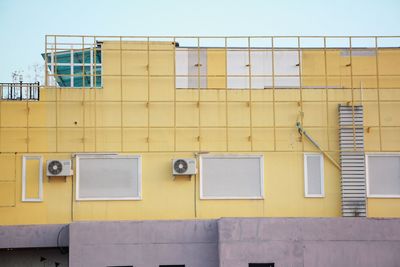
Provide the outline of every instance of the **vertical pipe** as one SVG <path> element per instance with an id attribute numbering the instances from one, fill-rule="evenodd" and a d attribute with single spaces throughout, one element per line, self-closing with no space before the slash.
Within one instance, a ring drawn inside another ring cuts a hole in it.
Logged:
<path id="1" fill-rule="evenodd" d="M 85 121 L 86 111 L 86 100 L 85 96 L 86 92 L 86 86 L 83 84 L 82 93 L 82 104 L 83 112 L 82 110 L 83 116 L 83 120 L 82 124 L 83 132 L 82 142 L 83 147 L 83 151 L 86 151 L 86 125 Z M 84 45 L 85 41 L 83 36 L 82 39 L 82 53 L 83 75 L 85 72 L 85 66 L 84 49 Z M 89 52 L 90 54 L 92 53 L 91 48 L 89 48 Z M 83 77 L 83 82 L 84 84 L 85 80 L 85 77 Z M 90 66 L 92 66 L 92 64 L 90 61 Z"/>
<path id="2" fill-rule="evenodd" d="M 93 44 L 90 44 L 89 50 L 90 56 L 90 84 L 89 88 L 93 88 L 94 86 L 93 82 L 94 80 L 94 70 L 93 63 L 94 51 L 95 43 L 93 39 Z"/>
<path id="3" fill-rule="evenodd" d="M 200 82 L 200 38 L 198 37 L 196 38 L 197 42 L 197 107 L 199 111 L 199 124 L 198 122 L 199 128 L 199 136 L 201 136 L 200 131 L 201 133 L 201 114 L 200 116 L 201 110 L 201 101 Z M 200 137 L 199 144 L 199 148 L 201 152 L 201 138 L 203 137 Z M 188 53 L 188 65 L 190 60 L 189 50 Z M 190 80 L 190 77 L 187 79 Z M 187 74 L 190 75 L 190 73 Z"/>
<path id="4" fill-rule="evenodd" d="M 248 70 L 249 80 L 249 107 L 250 125 L 250 134 L 249 138 L 250 143 L 251 151 L 253 151 L 253 138 L 252 115 L 252 74 L 251 51 L 251 40 L 249 36 L 248 38 L 248 62 L 249 66 Z"/>
<path id="5" fill-rule="evenodd" d="M 352 116 L 352 120 L 353 136 L 353 151 L 355 151 L 357 150 L 356 141 L 356 135 L 355 116 L 354 99 L 353 80 L 353 76 L 352 57 L 352 37 L 349 37 L 349 45 L 350 51 L 349 49 L 350 55 L 350 65 L 351 89 Z"/>
<path id="6" fill-rule="evenodd" d="M 94 132 L 94 151 L 97 152 L 97 90 L 94 90 L 94 101 L 92 102 L 94 106 Z M 95 65 L 95 70 L 97 74 L 97 65 L 96 67 L 97 61 L 97 46 L 95 50 L 96 54 L 94 63 Z M 103 77 L 104 73 L 102 68 L 101 71 L 101 77 L 100 75 L 101 82 L 102 87 L 103 85 Z M 102 46 L 100 51 L 101 53 L 101 58 L 103 58 L 103 49 Z M 95 82 L 97 86 L 97 76 L 95 76 Z M 93 38 L 96 40 L 96 37 Z"/>
<path id="7" fill-rule="evenodd" d="M 56 152 L 58 152 L 58 116 L 58 91 L 56 86 L 55 90 L 56 90 L 55 94 L 56 98 L 55 100 L 56 100 L 55 104 L 56 108 L 56 124 L 55 122 L 56 130 L 56 139 L 55 137 L 56 145 Z M 52 57 L 53 57 L 52 60 L 51 64 L 55 70 L 56 64 L 56 58 L 53 52 Z M 57 36 L 54 36 L 54 49 L 57 53 Z M 55 80 L 56 77 L 57 76 L 53 76 Z M 55 75 L 55 72 L 53 72 L 53 75 Z"/>
<path id="8" fill-rule="evenodd" d="M 146 103 L 147 111 L 147 151 L 150 151 L 150 38 L 148 35 L 147 40 L 147 83 L 147 105 Z"/>
<path id="9" fill-rule="evenodd" d="M 202 141 L 201 134 L 201 101 L 200 82 L 200 39 L 201 38 L 197 37 L 197 65 L 198 67 L 197 72 L 198 78 L 197 76 L 198 82 L 197 88 L 198 98 L 197 96 L 198 104 L 198 129 L 200 138 L 199 139 L 199 149 L 201 152 L 201 145 Z M 188 61 L 189 63 L 189 59 L 188 57 Z M 190 75 L 190 73 L 187 74 Z M 188 56 L 189 58 L 189 53 Z"/>
<path id="10" fill-rule="evenodd" d="M 27 140 L 26 147 L 28 154 L 29 152 L 29 145 L 30 141 L 29 136 L 29 119 L 30 109 L 29 105 L 28 90 L 27 91 L 27 95 L 25 100 L 26 104 L 26 132 Z M 21 98 L 22 96 L 22 81 L 21 84 Z M 26 84 L 26 88 L 28 89 L 28 84 Z"/>
<path id="11" fill-rule="evenodd" d="M 123 92 L 122 85 L 123 81 L 122 76 L 123 75 L 122 68 L 123 67 L 122 60 L 123 60 L 122 53 L 123 49 L 122 44 L 122 36 L 120 36 L 119 40 L 120 46 L 119 44 L 120 60 L 120 141 L 120 151 L 123 151 L 123 142 L 124 138 L 123 129 Z"/>
<path id="12" fill-rule="evenodd" d="M 330 131 L 329 118 L 329 108 L 328 89 L 328 80 L 327 61 L 327 46 L 326 37 L 323 37 L 324 45 L 324 66 L 325 84 L 325 95 L 326 113 L 326 118 L 327 136 L 327 142 L 328 150 L 330 150 L 330 140 L 329 136 Z"/>
<path id="13" fill-rule="evenodd" d="M 299 84 L 300 88 L 299 87 L 300 95 L 300 121 L 303 126 L 303 95 L 302 78 L 302 74 L 301 67 L 302 69 L 301 54 L 301 41 L 300 37 L 297 37 L 297 47 L 298 59 L 298 63 L 299 67 L 298 68 Z M 304 142 L 301 142 L 302 150 L 304 153 Z"/>
<path id="14" fill-rule="evenodd" d="M 97 105 L 97 80 L 98 76 L 96 75 L 95 76 L 94 82 L 95 84 L 94 97 L 94 101 L 91 101 L 92 104 L 94 108 L 94 127 L 93 131 L 94 135 L 94 151 L 97 151 Z M 97 74 L 97 46 L 95 46 L 94 53 L 95 53 L 94 60 L 94 65 L 95 73 Z M 103 72 L 102 65 L 100 65 L 101 67 L 101 72 L 100 81 L 102 87 L 103 85 Z M 100 53 L 102 59 L 103 57 L 103 53 L 101 45 L 100 47 Z M 97 40 L 96 36 L 94 36 L 94 42 L 96 45 Z"/>
<path id="15" fill-rule="evenodd" d="M 381 121 L 381 112 L 380 93 L 380 85 L 379 66 L 379 48 L 378 50 L 379 45 L 378 41 L 378 37 L 375 37 L 375 45 L 376 63 L 376 70 L 377 88 L 377 93 L 378 111 L 378 120 L 379 142 L 379 146 L 381 152 L 382 150 L 382 140 Z"/>
<path id="16" fill-rule="evenodd" d="M 225 38 L 225 127 L 226 137 L 225 135 L 226 143 L 226 150 L 227 152 L 229 148 L 228 145 L 228 140 L 229 136 L 228 127 L 228 87 L 228 52 L 228 40 L 226 36 Z"/>
<path id="17" fill-rule="evenodd" d="M 275 56 L 274 37 L 271 37 L 271 46 L 272 64 L 272 93 L 273 119 L 273 125 L 274 143 L 274 151 L 276 151 L 276 116 L 275 97 L 275 60 L 274 56 Z"/>
<path id="18" fill-rule="evenodd" d="M 177 133 L 176 124 L 176 39 L 177 38 L 173 37 L 173 64 L 174 62 L 173 71 L 174 90 L 174 152 L 176 152 L 176 142 L 177 138 L 176 137 Z"/>

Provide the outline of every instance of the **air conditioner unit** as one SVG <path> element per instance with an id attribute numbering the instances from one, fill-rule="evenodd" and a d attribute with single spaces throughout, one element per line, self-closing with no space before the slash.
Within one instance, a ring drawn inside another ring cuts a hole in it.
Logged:
<path id="1" fill-rule="evenodd" d="M 47 172 L 47 176 L 70 176 L 72 175 L 71 160 L 49 160 L 48 159 L 46 168 Z"/>
<path id="2" fill-rule="evenodd" d="M 185 175 L 195 175 L 196 173 L 196 159 L 192 158 L 188 158 L 184 159 L 180 158 L 181 159 L 174 159 L 172 164 L 173 174 L 174 176 Z"/>

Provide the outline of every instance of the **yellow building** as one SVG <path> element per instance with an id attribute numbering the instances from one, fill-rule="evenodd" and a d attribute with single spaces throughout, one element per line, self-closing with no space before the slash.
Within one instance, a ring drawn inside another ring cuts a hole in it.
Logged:
<path id="1" fill-rule="evenodd" d="M 25 84 L 3 85 L 0 106 L 0 225 L 63 224 L 81 221 L 214 219 L 225 217 L 377 217 L 384 218 L 400 217 L 400 54 L 399 39 L 387 37 L 145 37 L 59 36 L 47 35 L 43 56 L 46 68 L 45 84 L 39 87 Z M 51 160 L 61 162 L 50 166 L 56 174 L 62 165 L 62 173 L 54 175 L 48 169 Z M 184 159 L 174 166 L 185 175 L 175 175 L 173 162 L 177 159 Z"/>

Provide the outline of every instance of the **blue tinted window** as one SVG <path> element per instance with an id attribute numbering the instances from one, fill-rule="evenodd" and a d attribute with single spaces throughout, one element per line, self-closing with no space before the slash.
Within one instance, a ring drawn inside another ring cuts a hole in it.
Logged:
<path id="1" fill-rule="evenodd" d="M 42 57 L 45 59 L 47 55 L 48 64 L 47 66 L 50 71 L 54 71 L 54 77 L 59 87 L 74 87 L 78 88 L 83 87 L 102 87 L 102 69 L 101 62 L 102 60 L 100 47 L 94 47 L 96 48 L 82 50 L 76 49 L 69 51 L 64 51 L 46 55 L 42 53 Z M 71 63 L 71 54 L 74 60 Z M 71 67 L 73 68 L 71 74 Z"/>

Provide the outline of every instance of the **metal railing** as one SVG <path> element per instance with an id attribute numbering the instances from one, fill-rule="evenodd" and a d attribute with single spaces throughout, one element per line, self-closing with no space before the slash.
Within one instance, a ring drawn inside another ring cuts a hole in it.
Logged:
<path id="1" fill-rule="evenodd" d="M 103 78 L 108 76 L 123 77 L 129 76 L 174 77 L 178 81 L 188 79 L 192 81 L 191 89 L 204 89 L 204 80 L 209 78 L 225 82 L 223 87 L 217 89 L 231 89 L 228 82 L 235 79 L 240 80 L 245 80 L 246 85 L 239 89 L 304 88 L 370 88 L 389 87 L 387 83 L 394 80 L 397 85 L 400 81 L 399 73 L 386 72 L 382 71 L 380 61 L 382 56 L 388 57 L 387 51 L 382 50 L 395 49 L 400 49 L 400 36 L 115 36 L 75 35 L 47 35 L 45 41 L 45 63 L 46 67 L 45 80 L 45 86 L 56 86 L 55 80 L 66 77 L 65 73 L 57 73 L 57 66 L 69 63 L 58 62 L 54 55 L 66 51 L 83 52 L 89 48 L 98 51 L 109 53 L 115 58 L 120 57 L 121 62 L 128 55 L 136 53 L 143 59 L 147 53 L 150 60 L 158 54 L 169 53 L 178 54 L 179 50 L 187 48 L 193 53 L 198 54 L 196 62 L 191 62 L 198 69 L 186 74 L 175 72 L 153 72 L 149 59 L 146 64 L 147 74 L 143 72 L 134 73 L 123 68 L 100 74 Z M 225 74 L 202 72 L 202 57 L 204 49 L 233 52 L 239 50 L 247 54 L 246 70 L 242 73 L 230 73 L 227 69 L 229 62 L 225 62 Z M 321 62 L 316 73 L 308 71 L 303 72 L 301 55 L 304 51 L 317 53 L 316 58 Z M 279 69 L 273 61 L 285 51 L 292 51 L 297 59 L 293 58 L 292 71 L 286 72 Z M 268 59 L 267 65 L 271 65 L 268 71 L 262 74 L 255 72 L 253 52 L 266 52 Z M 337 70 L 332 70 L 333 66 L 331 62 L 332 52 L 338 52 L 343 59 Z M 368 55 L 370 59 L 371 71 L 364 72 L 362 63 L 358 62 L 357 57 Z M 92 79 L 96 79 L 96 73 L 83 73 L 83 78 L 88 77 Z M 101 64 L 95 60 L 89 64 L 95 69 Z M 262 79 L 266 80 L 264 88 L 258 84 Z M 174 45 L 171 51 L 171 46 L 160 46 L 161 43 Z M 141 43 L 137 46 L 129 46 L 131 42 Z M 107 43 L 115 43 L 105 47 L 100 44 Z M 72 66 L 70 77 L 74 77 Z M 279 85 L 282 81 L 289 84 Z M 207 89 L 215 89 L 210 85 Z M 295 81 L 295 85 L 291 85 Z"/>
<path id="2" fill-rule="evenodd" d="M 21 82 L 17 83 L 0 83 L 0 99 L 3 100 L 19 101 L 28 100 L 38 101 L 40 98 L 40 86 L 39 82 L 33 83 L 26 83 Z"/>

